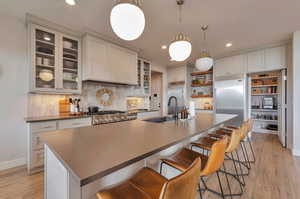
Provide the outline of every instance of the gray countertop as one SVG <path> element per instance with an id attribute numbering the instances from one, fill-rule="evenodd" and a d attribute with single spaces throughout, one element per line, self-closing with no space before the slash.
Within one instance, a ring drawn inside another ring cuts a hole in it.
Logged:
<path id="1" fill-rule="evenodd" d="M 154 154 L 182 141 L 186 140 L 234 118 L 237 115 L 204 113 L 198 113 L 194 119 L 183 121 L 173 121 L 162 123 L 151 123 L 138 120 L 87 127 L 61 130 L 43 134 L 41 137 L 50 149 L 55 153 L 57 157 L 65 166 L 80 182 L 82 186 L 120 169 Z"/>
<path id="2" fill-rule="evenodd" d="M 84 114 L 82 115 L 61 115 L 49 116 L 45 116 L 29 117 L 25 118 L 25 122 L 29 123 L 38 122 L 48 121 L 59 120 L 73 119 L 82 118 L 91 117 L 90 115 Z"/>

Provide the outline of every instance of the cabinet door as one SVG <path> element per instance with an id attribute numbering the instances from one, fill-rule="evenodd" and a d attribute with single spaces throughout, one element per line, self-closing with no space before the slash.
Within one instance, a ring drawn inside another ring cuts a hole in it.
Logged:
<path id="1" fill-rule="evenodd" d="M 118 46 L 111 44 L 109 44 L 108 51 L 108 62 L 110 67 L 111 73 L 111 78 L 110 82 L 122 83 L 127 84 L 137 85 L 138 83 L 138 74 L 136 65 L 137 61 L 137 53 Z"/>
<path id="2" fill-rule="evenodd" d="M 274 70 L 279 69 L 286 68 L 286 47 L 284 46 L 279 46 L 281 47 L 277 47 L 266 49 L 265 52 L 265 63 L 266 67 L 270 70 Z"/>
<path id="3" fill-rule="evenodd" d="M 30 46 L 31 52 L 30 56 L 31 62 L 31 66 L 30 87 L 31 91 L 55 92 L 57 84 L 58 66 L 58 53 L 59 55 L 58 40 L 59 40 L 56 32 L 50 30 L 33 24 L 31 24 L 30 27 L 31 35 L 31 39 Z"/>
<path id="4" fill-rule="evenodd" d="M 108 58 L 107 60 L 108 52 L 108 46 L 106 42 L 94 37 L 88 35 L 86 36 L 85 36 L 83 40 L 84 50 L 83 63 L 84 61 L 83 72 L 83 80 L 84 80 L 107 81 L 108 83 L 111 78 L 110 66 L 108 64 Z"/>
<path id="5" fill-rule="evenodd" d="M 214 68 L 214 73 L 215 77 L 226 76 L 230 75 L 230 74 L 232 70 L 230 69 L 232 64 L 232 58 L 230 57 L 225 57 L 227 58 L 223 58 L 215 61 Z"/>
<path id="6" fill-rule="evenodd" d="M 254 72 L 266 71 L 267 69 L 265 65 L 265 52 L 264 50 L 260 50 L 258 51 L 252 52 L 247 54 L 247 70 L 249 73 Z"/>
<path id="7" fill-rule="evenodd" d="M 80 41 L 76 38 L 64 35 L 63 34 L 60 38 L 60 42 L 61 54 L 60 60 L 59 77 L 58 75 L 59 82 L 57 88 L 60 91 L 66 93 L 80 93 L 81 89 L 81 51 Z"/>

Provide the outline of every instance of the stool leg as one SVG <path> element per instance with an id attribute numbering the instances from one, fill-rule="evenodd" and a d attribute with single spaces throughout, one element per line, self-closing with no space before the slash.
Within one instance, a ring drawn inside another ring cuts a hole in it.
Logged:
<path id="1" fill-rule="evenodd" d="M 245 186 L 245 181 L 243 173 L 242 166 L 239 156 L 237 150 L 235 152 L 238 160 L 239 166 L 241 173 L 240 175 L 242 176 L 243 186 Z"/>
<path id="2" fill-rule="evenodd" d="M 228 178 L 228 176 L 226 172 L 228 172 L 226 170 L 225 163 L 224 161 L 223 166 L 223 168 L 225 172 L 224 172 L 227 183 L 227 184 L 229 191 L 230 194 L 228 195 L 232 198 L 230 199 L 234 198 L 232 197 L 232 193 L 230 185 Z"/>
<path id="3" fill-rule="evenodd" d="M 200 199 L 203 199 L 202 195 L 201 186 L 200 188 L 200 183 L 198 183 L 198 187 L 199 191 Z"/>
<path id="4" fill-rule="evenodd" d="M 235 160 L 234 159 L 233 153 L 231 151 L 231 155 L 234 166 L 235 171 L 237 176 L 239 180 L 238 181 L 240 185 L 241 193 L 243 193 L 243 189 L 242 185 L 243 185 L 241 181 L 240 180 L 240 175 L 239 175 Z M 243 176 L 242 177 L 243 179 Z"/>
<path id="5" fill-rule="evenodd" d="M 253 159 L 254 160 L 250 162 L 254 163 L 256 162 L 256 159 L 252 144 L 252 141 L 248 135 L 247 136 L 248 142 L 250 146 L 251 151 Z"/>
<path id="6" fill-rule="evenodd" d="M 221 195 L 223 199 L 225 199 L 225 198 L 222 185 L 221 182 L 219 174 L 219 171 L 215 172 L 217 173 L 218 180 L 221 192 Z"/>
<path id="7" fill-rule="evenodd" d="M 245 162 L 245 164 L 249 164 L 246 166 L 248 169 L 251 169 L 251 166 L 245 152 L 244 148 L 243 141 L 241 143 L 241 147 Z"/>

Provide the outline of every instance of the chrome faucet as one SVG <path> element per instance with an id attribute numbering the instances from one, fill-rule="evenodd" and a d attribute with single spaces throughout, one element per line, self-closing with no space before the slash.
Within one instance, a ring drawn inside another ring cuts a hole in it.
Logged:
<path id="1" fill-rule="evenodd" d="M 171 104 L 172 99 L 176 100 L 175 101 L 175 109 L 174 118 L 178 119 L 178 114 L 177 110 L 178 108 L 178 101 L 176 97 L 175 96 L 171 96 L 168 101 L 168 106 L 172 105 Z"/>

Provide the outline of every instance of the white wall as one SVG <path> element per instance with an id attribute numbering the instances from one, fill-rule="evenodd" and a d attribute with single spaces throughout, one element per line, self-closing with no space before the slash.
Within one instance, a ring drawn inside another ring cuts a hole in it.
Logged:
<path id="1" fill-rule="evenodd" d="M 24 121 L 24 118 L 26 111 L 27 98 L 26 93 L 28 82 L 28 74 L 26 64 L 26 47 L 27 43 L 25 22 L 13 17 L 0 15 L 0 28 L 1 26 L 0 35 L 0 89 L 1 93 L 0 102 L 0 126 L 1 130 L 0 137 L 0 170 L 11 167 L 25 164 L 26 148 L 26 125 Z"/>
<path id="2" fill-rule="evenodd" d="M 293 86 L 293 103 L 294 101 L 293 105 L 293 136 L 293 154 L 299 156 L 300 156 L 300 130 L 299 132 L 300 126 L 300 80 L 299 76 L 300 72 L 300 31 L 298 31 L 293 34 Z"/>

